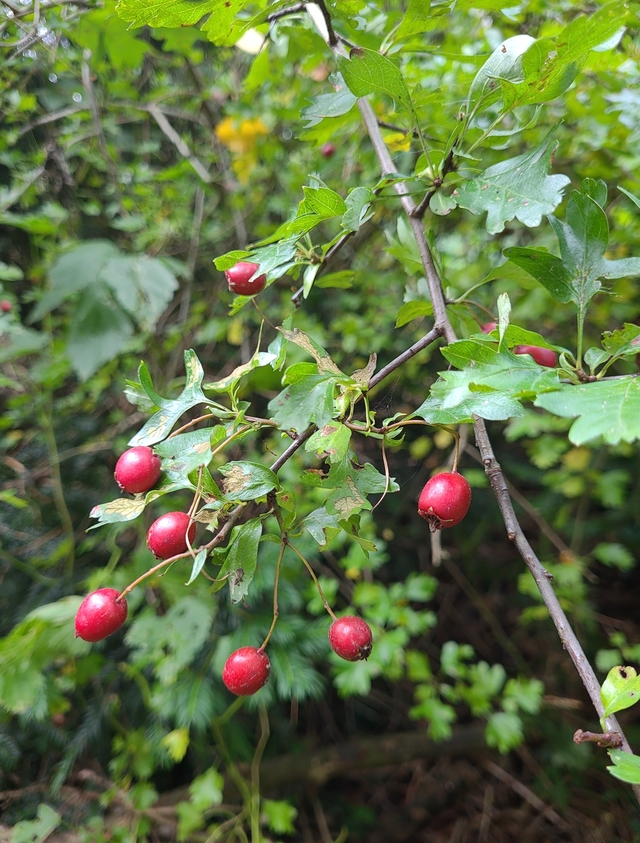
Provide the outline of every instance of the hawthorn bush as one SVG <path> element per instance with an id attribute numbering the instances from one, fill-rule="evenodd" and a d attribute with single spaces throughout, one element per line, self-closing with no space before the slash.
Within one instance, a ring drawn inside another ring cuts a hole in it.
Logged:
<path id="1" fill-rule="evenodd" d="M 176 0 L 18 4 L 1 2 L 0 253 L 2 420 L 0 695 L 0 779 L 17 841 L 70 830 L 89 840 L 448 840 L 456 834 L 520 841 L 530 805 L 540 814 L 539 839 L 629 839 L 640 783 L 633 705 L 640 693 L 635 605 L 636 554 L 639 310 L 634 281 L 640 274 L 637 166 L 637 9 L 623 3 L 571 4 L 369 3 L 359 0 L 305 4 Z M 368 767 L 400 768 L 379 809 Z M 357 781 L 358 796 L 318 789 L 336 775 Z M 107 593 L 110 617 L 91 615 L 91 595 Z M 483 776 L 502 788 L 492 810 Z M 450 478 L 434 501 L 432 475 Z M 450 760 L 461 754 L 482 759 L 464 768 Z M 425 776 L 423 758 L 433 758 L 440 775 Z M 627 708 L 624 732 L 614 716 Z"/>

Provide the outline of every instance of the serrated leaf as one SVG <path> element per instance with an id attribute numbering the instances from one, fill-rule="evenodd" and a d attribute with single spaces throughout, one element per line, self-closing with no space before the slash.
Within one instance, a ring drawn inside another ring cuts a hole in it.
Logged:
<path id="1" fill-rule="evenodd" d="M 484 109 L 502 97 L 505 89 L 500 84 L 510 80 L 515 82 L 522 78 L 522 56 L 535 41 L 531 36 L 522 34 L 506 39 L 498 46 L 477 73 L 471 85 L 467 99 L 466 112 L 470 116 L 478 106 Z"/>
<path id="2" fill-rule="evenodd" d="M 348 87 L 356 97 L 364 97 L 372 93 L 377 92 L 386 94 L 399 103 L 411 113 L 413 108 L 409 92 L 399 69 L 390 59 L 376 51 L 362 48 L 355 48 L 351 50 L 349 59 L 338 57 L 338 65 Z"/>
<path id="3" fill-rule="evenodd" d="M 213 434 L 217 439 L 224 439 L 226 432 L 223 427 L 217 426 L 217 434 L 210 428 L 177 435 L 155 445 L 155 451 L 163 460 L 163 470 L 185 475 L 189 474 L 200 466 L 206 465 L 211 461 L 212 455 L 211 439 Z"/>
<path id="4" fill-rule="evenodd" d="M 573 444 L 579 445 L 601 436 L 606 444 L 617 444 L 621 441 L 632 442 L 640 437 L 640 384 L 636 378 L 622 377 L 603 381 L 578 385 L 564 385 L 557 391 L 538 396 L 534 403 L 550 412 L 562 417 L 577 418 L 570 429 L 569 438 Z"/>
<path id="5" fill-rule="evenodd" d="M 244 524 L 233 528 L 227 549 L 225 553 L 225 560 L 218 574 L 216 592 L 228 578 L 231 602 L 236 603 L 244 599 L 255 574 L 259 544 L 262 531 L 262 524 L 258 519 L 253 519 Z"/>
<path id="6" fill-rule="evenodd" d="M 336 216 L 343 215 L 347 210 L 347 206 L 341 196 L 336 192 L 325 187 L 317 188 L 303 186 L 304 199 L 300 206 L 304 213 L 312 213 L 317 215 L 322 219 L 329 219 Z"/>
<path id="7" fill-rule="evenodd" d="M 311 422 L 315 422 L 318 427 L 324 427 L 332 418 L 335 412 L 333 399 L 336 383 L 335 377 L 318 374 L 309 374 L 289 386 L 275 398 L 270 401 L 268 407 L 280 429 L 302 432 Z"/>
<path id="8" fill-rule="evenodd" d="M 175 423 L 187 410 L 201 403 L 208 403 L 201 387 L 204 374 L 201 364 L 193 350 L 189 349 L 184 352 L 186 375 L 186 383 L 181 395 L 176 399 L 161 399 L 161 409 L 150 418 L 143 427 L 129 442 L 129 446 L 142 445 L 153 445 L 166 438 Z"/>
<path id="9" fill-rule="evenodd" d="M 487 213 L 486 229 L 492 234 L 504 231 L 505 223 L 515 218 L 529 227 L 539 226 L 543 214 L 550 214 L 562 200 L 562 190 L 570 180 L 564 175 L 548 175 L 557 143 L 550 134 L 532 151 L 489 167 L 481 176 L 466 181 L 452 193 L 459 206 L 465 208 L 475 214 Z"/>
<path id="10" fill-rule="evenodd" d="M 203 389 L 212 392 L 229 392 L 234 389 L 242 378 L 247 374 L 255 369 L 264 366 L 271 365 L 277 360 L 277 355 L 271 352 L 256 352 L 248 362 L 237 367 L 227 376 L 218 381 L 203 384 Z"/>
<path id="11" fill-rule="evenodd" d="M 634 355 L 640 352 L 640 326 L 630 323 L 625 323 L 623 328 L 611 332 L 606 330 L 603 334 L 602 341 L 603 347 L 606 353 L 613 356 Z"/>
<path id="12" fill-rule="evenodd" d="M 234 461 L 221 466 L 219 470 L 224 476 L 223 491 L 229 500 L 249 501 L 262 497 L 280 486 L 277 476 L 268 467 L 248 461 Z"/>
<path id="13" fill-rule="evenodd" d="M 334 288 L 347 289 L 352 286 L 355 278 L 355 272 L 352 270 L 343 270 L 323 275 L 316 279 L 315 283 L 315 287 L 320 288 Z"/>
<path id="14" fill-rule="evenodd" d="M 305 444 L 305 450 L 315 452 L 318 457 L 328 459 L 330 463 L 342 462 L 347 453 L 351 437 L 351 431 L 339 421 L 331 421 L 315 432 Z"/>
<path id="15" fill-rule="evenodd" d="M 282 327 L 278 329 L 288 341 L 292 342 L 305 350 L 317 362 L 319 374 L 330 373 L 346 377 L 332 359 L 326 350 L 300 329 L 288 330 Z"/>
<path id="16" fill-rule="evenodd" d="M 604 709 L 603 718 L 630 707 L 640 699 L 640 678 L 634 668 L 629 666 L 616 666 L 610 670 L 601 688 L 600 694 Z"/>
<path id="17" fill-rule="evenodd" d="M 437 23 L 437 19 L 430 16 L 431 0 L 410 0 L 402 18 L 402 22 L 395 35 L 395 40 L 400 40 L 418 34 L 432 30 Z"/>
<path id="18" fill-rule="evenodd" d="M 320 550 L 324 550 L 341 531 L 336 514 L 329 514 L 324 506 L 313 511 L 301 522 L 318 544 Z"/>

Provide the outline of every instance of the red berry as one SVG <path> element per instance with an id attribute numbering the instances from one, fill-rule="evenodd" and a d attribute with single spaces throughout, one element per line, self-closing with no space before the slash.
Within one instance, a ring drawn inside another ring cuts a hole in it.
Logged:
<path id="1" fill-rule="evenodd" d="M 471 489 L 466 479 L 456 472 L 443 472 L 434 476 L 426 483 L 419 497 L 418 508 L 419 514 L 428 521 L 431 532 L 457 525 L 465 516 L 469 508 L 471 500 Z"/>
<path id="2" fill-rule="evenodd" d="M 102 588 L 91 593 L 82 601 L 75 618 L 75 636 L 89 642 L 97 642 L 117 631 L 124 623 L 127 617 L 128 607 L 125 599 L 118 600 L 120 593 L 114 588 Z"/>
<path id="3" fill-rule="evenodd" d="M 250 646 L 246 646 L 235 651 L 226 661 L 222 674 L 222 679 L 228 690 L 239 696 L 246 696 L 254 694 L 265 685 L 270 673 L 270 661 L 264 650 Z"/>
<path id="4" fill-rule="evenodd" d="M 553 368 L 557 365 L 557 354 L 551 349 L 528 345 L 521 345 L 513 347 L 512 352 L 515 354 L 528 354 L 541 366 Z"/>
<path id="5" fill-rule="evenodd" d="M 495 321 L 491 321 L 486 323 L 481 326 L 481 331 L 486 334 L 490 333 L 497 328 L 497 324 Z"/>
<path id="6" fill-rule="evenodd" d="M 2 300 L 1 302 L 0 300 L 0 311 L 4 313 L 8 313 L 12 311 L 13 307 L 12 303 L 10 301 L 6 300 Z"/>
<path id="7" fill-rule="evenodd" d="M 335 146 L 332 142 L 328 142 L 323 145 L 320 150 L 321 155 L 326 158 L 329 158 L 333 156 L 335 152 Z"/>
<path id="8" fill-rule="evenodd" d="M 161 474 L 161 460 L 149 446 L 137 446 L 124 452 L 117 461 L 114 474 L 116 481 L 122 490 L 132 493 L 139 493 L 149 491 L 157 482 Z"/>
<path id="9" fill-rule="evenodd" d="M 357 616 L 345 616 L 333 621 L 328 634 L 330 645 L 336 654 L 347 661 L 356 661 L 369 658 L 372 648 L 372 631 L 366 622 Z"/>
<path id="10" fill-rule="evenodd" d="M 190 543 L 194 541 L 196 530 L 196 522 L 191 522 L 188 513 L 173 511 L 160 516 L 150 527 L 147 534 L 147 547 L 157 558 L 166 559 L 185 552 L 188 548 L 187 541 L 187 534 Z"/>
<path id="11" fill-rule="evenodd" d="M 229 290 L 237 294 L 248 296 L 256 295 L 264 289 L 266 282 L 266 275 L 264 274 L 252 278 L 255 272 L 259 269 L 259 265 L 251 262 L 240 261 L 224 272 L 228 282 Z"/>

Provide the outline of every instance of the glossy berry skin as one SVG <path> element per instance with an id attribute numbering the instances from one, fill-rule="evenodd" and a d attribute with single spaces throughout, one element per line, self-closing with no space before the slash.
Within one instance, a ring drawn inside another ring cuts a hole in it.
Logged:
<path id="1" fill-rule="evenodd" d="M 12 303 L 10 301 L 6 300 L 2 300 L 1 302 L 0 300 L 0 311 L 4 313 L 8 313 L 12 311 L 13 307 Z"/>
<path id="2" fill-rule="evenodd" d="M 497 328 L 497 324 L 494 320 L 490 322 L 486 323 L 481 326 L 481 331 L 486 334 L 490 334 L 490 333 Z"/>
<path id="3" fill-rule="evenodd" d="M 136 446 L 124 452 L 117 461 L 114 474 L 116 481 L 122 490 L 135 494 L 148 491 L 155 486 L 161 475 L 161 459 L 149 446 Z"/>
<path id="4" fill-rule="evenodd" d="M 247 646 L 237 650 L 227 659 L 222 674 L 222 679 L 228 690 L 239 696 L 248 696 L 254 694 L 264 686 L 269 676 L 270 670 L 270 662 L 266 653 L 258 648 Z"/>
<path id="5" fill-rule="evenodd" d="M 264 289 L 266 282 L 266 275 L 263 274 L 251 279 L 255 272 L 259 269 L 259 265 L 251 262 L 240 261 L 224 272 L 228 282 L 229 290 L 237 294 L 248 296 L 253 296 L 260 292 Z"/>
<path id="6" fill-rule="evenodd" d="M 321 155 L 326 158 L 329 158 L 333 156 L 335 152 L 335 146 L 332 142 L 328 142 L 323 145 L 320 150 Z"/>
<path id="7" fill-rule="evenodd" d="M 455 526 L 466 516 L 471 500 L 471 489 L 466 479 L 456 472 L 444 472 L 431 477 L 424 487 L 419 497 L 418 508 L 419 514 L 428 521 L 430 529 L 433 533 L 440 529 Z"/>
<path id="8" fill-rule="evenodd" d="M 356 661 L 369 658 L 372 648 L 372 631 L 366 622 L 357 616 L 345 616 L 333 621 L 328 634 L 330 644 L 335 654 L 348 661 Z"/>
<path id="9" fill-rule="evenodd" d="M 167 513 L 159 517 L 150 527 L 147 534 L 147 547 L 157 558 L 166 559 L 185 552 L 188 548 L 187 543 L 187 529 L 190 544 L 195 539 L 196 525 L 194 521 L 189 525 L 190 519 L 187 513 L 176 511 Z"/>
<path id="10" fill-rule="evenodd" d="M 521 345 L 513 347 L 512 352 L 515 354 L 528 354 L 533 358 L 535 362 L 544 367 L 555 368 L 557 364 L 557 354 L 551 349 L 528 345 Z"/>
<path id="11" fill-rule="evenodd" d="M 127 617 L 128 607 L 125 599 L 117 601 L 120 593 L 114 588 L 101 588 L 91 593 L 82 601 L 75 618 L 75 636 L 92 643 L 103 639 L 117 631 L 124 623 Z"/>

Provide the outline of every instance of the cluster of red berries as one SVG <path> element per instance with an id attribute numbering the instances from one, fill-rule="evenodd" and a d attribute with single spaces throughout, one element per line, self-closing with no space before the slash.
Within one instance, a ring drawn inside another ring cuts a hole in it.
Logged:
<path id="1" fill-rule="evenodd" d="M 116 632 L 126 621 L 128 609 L 126 599 L 114 588 L 101 588 L 91 593 L 82 602 L 75 617 L 75 635 L 89 642 L 97 642 Z M 227 660 L 222 673 L 223 682 L 230 691 L 238 695 L 251 695 L 263 687 L 269 677 L 270 661 L 264 649 L 248 646 L 236 650 Z M 147 532 L 147 546 L 159 559 L 168 559 L 186 551 L 195 538 L 196 525 L 185 512 L 170 512 L 156 519 Z M 157 484 L 161 474 L 161 460 L 148 446 L 136 446 L 123 453 L 117 462 L 114 475 L 121 490 L 135 494 L 147 492 Z M 334 651 L 345 660 L 354 661 L 369 657 L 372 644 L 372 633 L 368 625 L 358 617 L 347 616 L 333 621 L 329 631 L 329 641 Z"/>
<path id="2" fill-rule="evenodd" d="M 558 360 L 557 354 L 551 349 L 543 347 L 528 345 L 519 345 L 514 347 L 510 350 L 515 354 L 521 355 L 524 354 L 529 354 L 538 365 L 551 368 L 555 368 L 557 364 Z M 497 328 L 497 322 L 489 322 L 481 326 L 482 332 L 488 334 Z"/>

